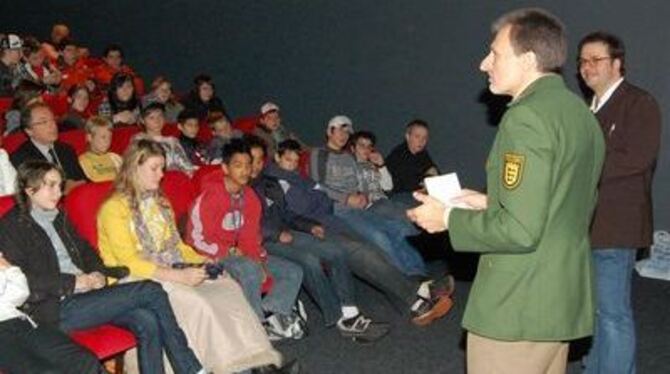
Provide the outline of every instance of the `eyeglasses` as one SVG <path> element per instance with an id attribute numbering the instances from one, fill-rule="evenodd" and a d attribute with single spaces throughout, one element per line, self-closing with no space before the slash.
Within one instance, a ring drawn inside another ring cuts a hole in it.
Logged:
<path id="1" fill-rule="evenodd" d="M 31 126 L 39 126 L 48 124 L 52 124 L 56 123 L 55 119 L 53 118 L 49 118 L 51 119 L 46 119 L 38 121 L 33 122 L 32 121 Z"/>
<path id="2" fill-rule="evenodd" d="M 577 61 L 579 67 L 581 67 L 587 65 L 591 67 L 596 66 L 599 62 L 612 59 L 612 57 L 608 56 L 604 56 L 602 57 L 597 57 L 586 59 L 582 58 L 578 58 Z"/>

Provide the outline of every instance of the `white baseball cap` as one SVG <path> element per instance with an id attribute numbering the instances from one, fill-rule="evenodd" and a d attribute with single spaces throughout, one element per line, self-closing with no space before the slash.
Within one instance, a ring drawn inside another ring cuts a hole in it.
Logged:
<path id="1" fill-rule="evenodd" d="M 23 43 L 21 39 L 18 35 L 14 34 L 8 34 L 4 36 L 0 42 L 0 49 L 4 50 L 15 49 L 20 49 L 23 47 Z"/>
<path id="2" fill-rule="evenodd" d="M 267 102 L 263 104 L 260 109 L 261 114 L 264 115 L 272 111 L 279 111 L 279 106 L 272 102 Z"/>
<path id="3" fill-rule="evenodd" d="M 344 115 L 338 115 L 330 119 L 327 125 L 327 131 L 331 131 L 331 129 L 337 128 L 346 127 L 349 132 L 352 133 L 354 132 L 353 127 L 352 120 L 348 117 Z"/>

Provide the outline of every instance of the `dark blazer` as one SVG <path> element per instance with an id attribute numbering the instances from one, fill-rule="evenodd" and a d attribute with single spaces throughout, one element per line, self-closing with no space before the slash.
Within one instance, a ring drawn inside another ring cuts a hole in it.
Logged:
<path id="1" fill-rule="evenodd" d="M 65 173 L 66 179 L 78 181 L 79 180 L 87 180 L 85 175 L 79 164 L 77 155 L 73 149 L 68 145 L 58 141 L 54 143 L 54 149 L 63 169 Z M 14 152 L 10 156 L 11 162 L 16 169 L 25 161 L 33 159 L 48 161 L 36 146 L 29 140 L 27 140 Z"/>
<path id="2" fill-rule="evenodd" d="M 0 220 L 0 246 L 4 256 L 13 264 L 21 268 L 26 276 L 31 294 L 21 309 L 37 322 L 58 325 L 60 312 L 59 302 L 62 297 L 70 296 L 74 293 L 75 285 L 75 276 L 71 274 L 61 273 L 58 262 L 56 252 L 47 234 L 37 222 L 28 214 L 23 212 L 16 206 Z M 60 212 L 54 221 L 54 225 L 74 264 L 85 273 L 97 271 L 108 277 L 121 278 L 128 274 L 127 268 L 123 267 L 114 268 L 105 266 L 95 251 L 76 231 L 64 214 Z"/>
<path id="3" fill-rule="evenodd" d="M 606 156 L 599 187 L 598 201 L 591 229 L 592 248 L 640 248 L 649 246 L 652 242 L 653 228 L 651 185 L 660 144 L 661 116 L 658 104 L 650 94 L 624 80 L 605 104 L 596 114 L 606 139 Z"/>

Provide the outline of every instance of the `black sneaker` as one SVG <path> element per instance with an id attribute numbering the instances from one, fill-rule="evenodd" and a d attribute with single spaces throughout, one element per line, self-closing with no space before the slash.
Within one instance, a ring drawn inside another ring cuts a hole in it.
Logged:
<path id="1" fill-rule="evenodd" d="M 357 316 L 351 318 L 338 321 L 336 326 L 341 335 L 346 338 L 350 338 L 354 341 L 365 343 L 371 343 L 381 339 L 389 332 L 389 325 L 386 323 L 375 322 L 359 313 Z"/>
<path id="2" fill-rule="evenodd" d="M 289 315 L 283 315 L 275 313 L 267 318 L 264 324 L 268 337 L 270 341 L 277 341 L 285 339 L 290 339 L 299 340 L 303 338 L 307 335 L 307 329 L 301 317 L 295 314 Z"/>

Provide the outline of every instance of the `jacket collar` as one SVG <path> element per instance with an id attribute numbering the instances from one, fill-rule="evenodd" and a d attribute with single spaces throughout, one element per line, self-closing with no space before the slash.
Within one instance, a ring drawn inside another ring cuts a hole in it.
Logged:
<path id="1" fill-rule="evenodd" d="M 539 78 L 534 81 L 515 99 L 511 101 L 506 106 L 511 107 L 523 101 L 534 94 L 535 92 L 566 87 L 563 78 L 559 75 L 554 73 L 550 73 Z"/>

